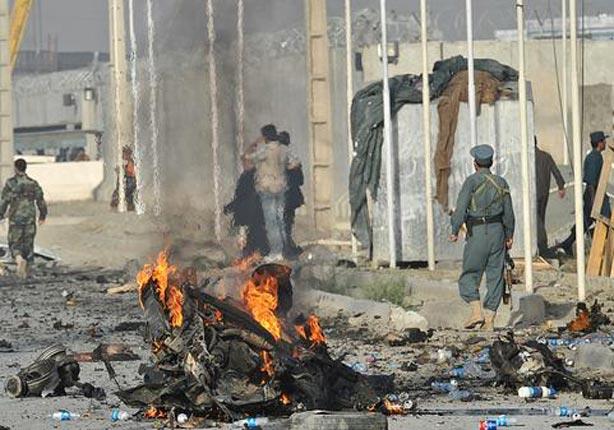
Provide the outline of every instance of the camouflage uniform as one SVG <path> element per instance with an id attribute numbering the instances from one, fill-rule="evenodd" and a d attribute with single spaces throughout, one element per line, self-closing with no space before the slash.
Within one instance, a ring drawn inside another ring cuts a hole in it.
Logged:
<path id="1" fill-rule="evenodd" d="M 8 208 L 9 212 L 9 225 L 8 238 L 9 246 L 13 258 L 20 254 L 25 260 L 32 262 L 34 255 L 34 240 L 36 233 L 36 205 L 39 211 L 39 220 L 44 221 L 47 216 L 47 206 L 43 196 L 43 192 L 38 182 L 23 174 L 18 174 L 8 180 L 2 192 L 0 203 L 0 219 L 3 219 Z"/>

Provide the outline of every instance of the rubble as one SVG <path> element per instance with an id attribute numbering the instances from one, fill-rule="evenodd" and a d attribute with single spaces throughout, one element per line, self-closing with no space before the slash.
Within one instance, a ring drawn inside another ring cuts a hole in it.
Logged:
<path id="1" fill-rule="evenodd" d="M 155 265 L 147 265 L 139 275 L 139 299 L 147 321 L 147 337 L 152 346 L 154 366 L 147 371 L 148 381 L 136 387 L 118 392 L 118 397 L 128 405 L 159 410 L 177 409 L 203 416 L 214 416 L 222 420 L 232 421 L 254 412 L 276 415 L 289 413 L 295 410 L 365 408 L 377 401 L 377 393 L 368 378 L 330 357 L 327 351 L 324 334 L 315 315 L 299 315 L 291 320 L 287 317 L 292 304 L 292 290 L 289 267 L 277 265 L 263 265 L 254 270 L 240 290 L 242 302 L 232 297 L 216 298 L 207 292 L 214 281 L 208 280 L 198 287 L 185 280 L 177 268 L 169 263 L 167 254 L 162 252 Z"/>

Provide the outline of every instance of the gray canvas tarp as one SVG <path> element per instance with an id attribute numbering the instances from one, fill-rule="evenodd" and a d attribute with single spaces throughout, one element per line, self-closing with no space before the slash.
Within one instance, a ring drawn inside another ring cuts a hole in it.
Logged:
<path id="1" fill-rule="evenodd" d="M 349 194 L 350 198 L 352 231 L 364 247 L 371 247 L 372 236 L 368 214 L 366 193 L 368 188 L 373 198 L 377 198 L 377 194 L 381 169 L 381 159 L 383 139 L 383 122 L 382 81 L 378 81 L 357 92 L 352 103 L 351 116 L 352 136 L 354 147 L 354 155 L 351 166 L 349 182 Z M 393 117 L 406 103 L 422 103 L 422 75 L 405 74 L 389 78 L 391 107 Z M 429 75 L 429 82 L 431 99 L 438 98 L 456 73 L 467 69 L 467 60 L 462 55 L 434 63 L 433 73 Z M 518 77 L 517 71 L 492 59 L 476 59 L 474 63 L 475 69 L 488 72 L 501 81 L 516 81 Z"/>

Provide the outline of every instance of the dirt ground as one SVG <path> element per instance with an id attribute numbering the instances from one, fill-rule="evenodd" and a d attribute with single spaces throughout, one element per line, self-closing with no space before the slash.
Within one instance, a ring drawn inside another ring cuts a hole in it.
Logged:
<path id="1" fill-rule="evenodd" d="M 42 349 L 53 343 L 63 343 L 74 351 L 90 351 L 100 343 L 119 342 L 126 344 L 139 356 L 141 360 L 114 364 L 122 387 L 134 386 L 143 380 L 137 371 L 140 363 L 149 361 L 149 351 L 140 330 L 118 331 L 117 326 L 123 322 L 143 322 L 143 316 L 135 293 L 107 295 L 107 288 L 129 281 L 130 274 L 113 278 L 95 279 L 82 278 L 50 283 L 24 286 L 9 285 L 0 278 L 0 339 L 12 344 L 11 352 L 0 352 L 0 383 L 35 358 Z M 483 398 L 467 403 L 449 400 L 445 394 L 435 394 L 428 388 L 431 379 L 445 380 L 452 363 L 436 364 L 427 361 L 414 368 L 409 364 L 419 361 L 419 357 L 447 346 L 454 345 L 464 349 L 461 354 L 472 354 L 477 346 L 463 347 L 468 337 L 479 335 L 485 337 L 478 346 L 489 344 L 498 334 L 446 329 L 439 329 L 427 343 L 390 348 L 383 340 L 326 320 L 324 324 L 331 355 L 372 374 L 394 374 L 397 393 L 405 392 L 423 409 L 465 409 L 548 408 L 563 405 L 579 408 L 589 406 L 596 410 L 609 410 L 613 402 L 604 400 L 584 400 L 580 394 L 563 393 L 557 399 L 536 401 L 528 404 L 513 394 L 489 387 L 470 388 Z M 52 206 L 49 222 L 40 229 L 38 245 L 56 252 L 71 270 L 87 267 L 123 268 L 129 259 L 145 260 L 170 241 L 168 228 L 132 214 L 112 214 L 105 205 L 94 202 Z M 113 393 L 116 388 L 109 379 L 103 365 L 98 363 L 82 363 L 81 380 L 104 388 L 109 396 L 102 402 L 71 395 L 65 397 L 16 399 L 8 398 L 4 392 L 0 393 L 0 425 L 13 429 L 77 428 L 82 429 L 136 429 L 157 427 L 154 422 L 131 422 L 111 423 L 109 416 L 112 408 L 117 407 L 132 412 L 137 412 L 122 405 Z M 388 419 L 390 429 L 434 428 L 453 429 L 477 429 L 479 420 L 488 417 L 477 412 L 466 411 L 457 416 L 431 416 L 425 415 L 394 417 Z M 550 311 L 555 312 L 562 307 L 567 315 L 575 300 L 574 276 L 561 271 L 536 276 L 542 286 L 540 292 L 554 304 Z M 598 297 L 607 303 L 606 310 L 613 319 L 614 292 L 608 284 L 589 284 L 589 298 Z M 554 417 L 518 415 L 518 423 L 528 429 L 545 429 L 562 420 Z M 60 409 L 66 409 L 82 415 L 77 422 L 55 423 L 49 416 Z M 605 417 L 592 416 L 584 420 L 594 424 L 594 429 L 608 429 L 614 427 Z M 438 276 L 414 270 L 416 276 L 432 279 Z M 454 270 L 439 274 L 448 279 Z M 539 329 L 518 335 L 540 333 Z M 606 375 L 606 380 L 614 383 L 614 377 Z M 66 294 L 72 295 L 73 299 L 67 302 Z"/>

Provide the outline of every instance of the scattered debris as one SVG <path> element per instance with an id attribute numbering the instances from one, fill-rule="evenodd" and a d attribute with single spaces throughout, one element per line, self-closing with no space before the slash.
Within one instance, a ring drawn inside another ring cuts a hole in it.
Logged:
<path id="1" fill-rule="evenodd" d="M 100 400 L 106 397 L 105 391 L 88 383 L 81 383 L 79 379 L 80 367 L 73 357 L 68 354 L 64 346 L 57 344 L 46 348 L 32 364 L 20 370 L 19 374 L 8 377 L 5 382 L 5 391 L 12 398 L 25 397 L 41 397 L 66 395 L 66 388 L 77 387 L 80 393 L 86 397 Z"/>
<path id="2" fill-rule="evenodd" d="M 73 356 L 76 361 L 81 362 L 100 362 L 123 361 L 133 361 L 140 360 L 139 356 L 130 350 L 128 346 L 122 344 L 114 343 L 112 344 L 100 344 L 91 352 L 75 353 Z"/>
<path id="3" fill-rule="evenodd" d="M 0 353 L 14 352 L 13 345 L 9 341 L 2 339 L 0 339 Z"/>

